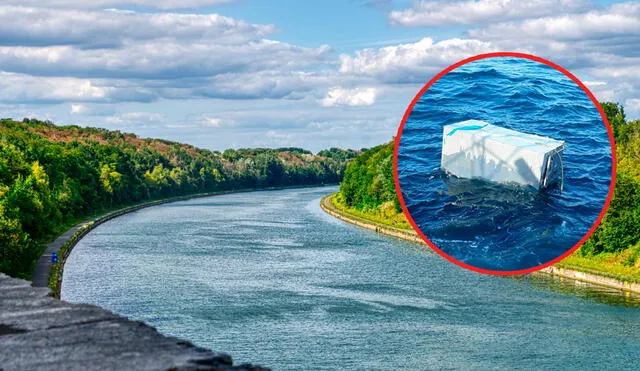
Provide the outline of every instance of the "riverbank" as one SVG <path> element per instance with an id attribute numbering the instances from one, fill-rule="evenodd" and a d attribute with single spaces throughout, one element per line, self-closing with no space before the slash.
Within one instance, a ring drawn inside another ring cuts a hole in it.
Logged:
<path id="1" fill-rule="evenodd" d="M 116 217 L 145 208 L 171 202 L 183 201 L 196 198 L 208 197 L 233 193 L 276 190 L 300 188 L 317 187 L 319 185 L 311 185 L 307 186 L 270 187 L 255 189 L 231 190 L 196 194 L 181 196 L 146 202 L 109 212 L 103 215 L 91 218 L 74 226 L 66 231 L 52 242 L 48 244 L 35 266 L 32 277 L 32 285 L 35 287 L 49 287 L 53 292 L 54 298 L 60 298 L 61 288 L 65 263 L 74 246 L 88 233 L 99 225 Z M 52 263 L 52 254 L 57 252 L 58 262 Z"/>
<path id="2" fill-rule="evenodd" d="M 333 200 L 335 194 L 331 194 L 322 198 L 320 205 L 323 210 L 329 214 L 341 220 L 376 232 L 417 243 L 427 245 L 418 235 L 414 230 L 395 227 L 385 224 L 367 219 L 362 216 L 352 214 L 345 210 L 340 208 Z M 541 270 L 536 274 L 549 274 L 602 286 L 613 288 L 624 291 L 640 293 L 640 283 L 629 280 L 622 280 L 603 273 L 585 270 L 580 270 L 573 267 L 569 268 L 561 263 Z"/>

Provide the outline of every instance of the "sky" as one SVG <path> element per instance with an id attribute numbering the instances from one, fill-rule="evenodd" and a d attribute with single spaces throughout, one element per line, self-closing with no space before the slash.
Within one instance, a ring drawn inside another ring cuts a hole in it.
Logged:
<path id="1" fill-rule="evenodd" d="M 534 54 L 560 64 L 581 79 L 599 100 L 623 103 L 628 119 L 640 118 L 640 2 L 577 0 L 471 0 L 449 1 L 355 0 L 300 1 L 292 0 L 67 0 L 0 0 L 0 117 L 46 119 L 62 125 L 94 126 L 188 143 L 213 150 L 247 147 L 301 147 L 316 151 L 330 147 L 357 148 L 370 147 L 391 140 L 410 101 L 425 83 L 447 66 L 476 54 L 499 51 L 513 51 Z"/>

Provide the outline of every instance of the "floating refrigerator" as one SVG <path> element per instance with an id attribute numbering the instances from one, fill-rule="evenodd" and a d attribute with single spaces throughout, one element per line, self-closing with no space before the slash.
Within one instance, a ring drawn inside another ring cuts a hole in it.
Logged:
<path id="1" fill-rule="evenodd" d="M 502 128 L 483 121 L 475 120 L 469 120 L 444 126 L 443 133 L 441 167 L 447 173 L 463 178 L 479 178 L 496 182 L 513 182 L 523 185 L 529 185 L 539 189 L 553 185 L 558 183 L 562 188 L 564 175 L 562 159 L 562 155 L 565 145 L 563 141 L 541 136 L 523 133 L 513 130 Z"/>

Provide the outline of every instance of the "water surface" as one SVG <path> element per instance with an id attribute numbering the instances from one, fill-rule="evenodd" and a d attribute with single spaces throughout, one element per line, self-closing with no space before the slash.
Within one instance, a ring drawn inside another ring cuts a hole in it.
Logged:
<path id="1" fill-rule="evenodd" d="M 462 66 L 445 75 L 430 87 L 416 104 L 404 127 L 398 152 L 398 174 L 405 202 L 412 217 L 423 233 L 443 251 L 458 260 L 479 268 L 504 271 L 527 269 L 546 263 L 562 255 L 579 241 L 595 222 L 605 203 L 611 178 L 612 159 L 608 133 L 598 110 L 582 89 L 562 73 L 544 64 L 525 59 L 503 57 L 478 60 Z M 479 119 L 504 128 L 565 141 L 566 148 L 563 154 L 564 189 L 561 193 L 558 187 L 540 193 L 532 187 L 498 184 L 485 181 L 461 179 L 445 175 L 440 168 L 443 126 L 471 119 Z"/>
<path id="2" fill-rule="evenodd" d="M 453 265 L 427 248 L 367 231 L 329 217 L 318 206 L 321 196 L 337 190 L 332 187 L 224 195 L 160 205 L 128 214 L 99 226 L 78 243 L 66 264 L 61 298 L 68 301 L 97 304 L 131 318 L 147 322 L 163 333 L 186 338 L 198 345 L 232 354 L 236 362 L 252 362 L 279 369 L 486 369 L 541 368 L 624 369 L 640 362 L 640 311 L 638 298 L 582 284 L 541 277 L 503 278 L 478 274 Z"/>

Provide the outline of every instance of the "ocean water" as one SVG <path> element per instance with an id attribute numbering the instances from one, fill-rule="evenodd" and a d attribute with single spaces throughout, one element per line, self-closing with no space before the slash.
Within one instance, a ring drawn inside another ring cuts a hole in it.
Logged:
<path id="1" fill-rule="evenodd" d="M 401 189 L 408 211 L 423 233 L 444 252 L 462 262 L 484 269 L 510 271 L 535 267 L 555 259 L 573 247 L 585 235 L 596 220 L 604 205 L 610 185 L 612 166 L 611 148 L 606 128 L 596 107 L 581 88 L 562 73 L 544 64 L 522 58 L 500 57 L 471 62 L 448 73 L 431 86 L 416 104 L 405 125 L 398 151 L 398 173 Z M 566 148 L 563 154 L 564 191 L 556 187 L 541 191 L 517 185 L 494 183 L 477 179 L 463 179 L 445 174 L 440 169 L 443 126 L 469 119 L 478 119 L 506 128 L 565 141 Z"/>
<path id="2" fill-rule="evenodd" d="M 319 209 L 319 199 L 337 188 L 319 188 L 231 194 L 154 206 L 108 221 L 86 235 L 73 250 L 65 266 L 61 299 L 72 302 L 96 304 L 132 319 L 145 321 L 161 332 L 189 340 L 195 344 L 231 354 L 236 363 L 252 362 L 281 370 L 341 370 L 596 369 L 629 369 L 640 363 L 640 298 L 618 291 L 540 275 L 506 278 L 475 273 L 449 263 L 425 246 L 388 237 L 342 222 Z"/>

